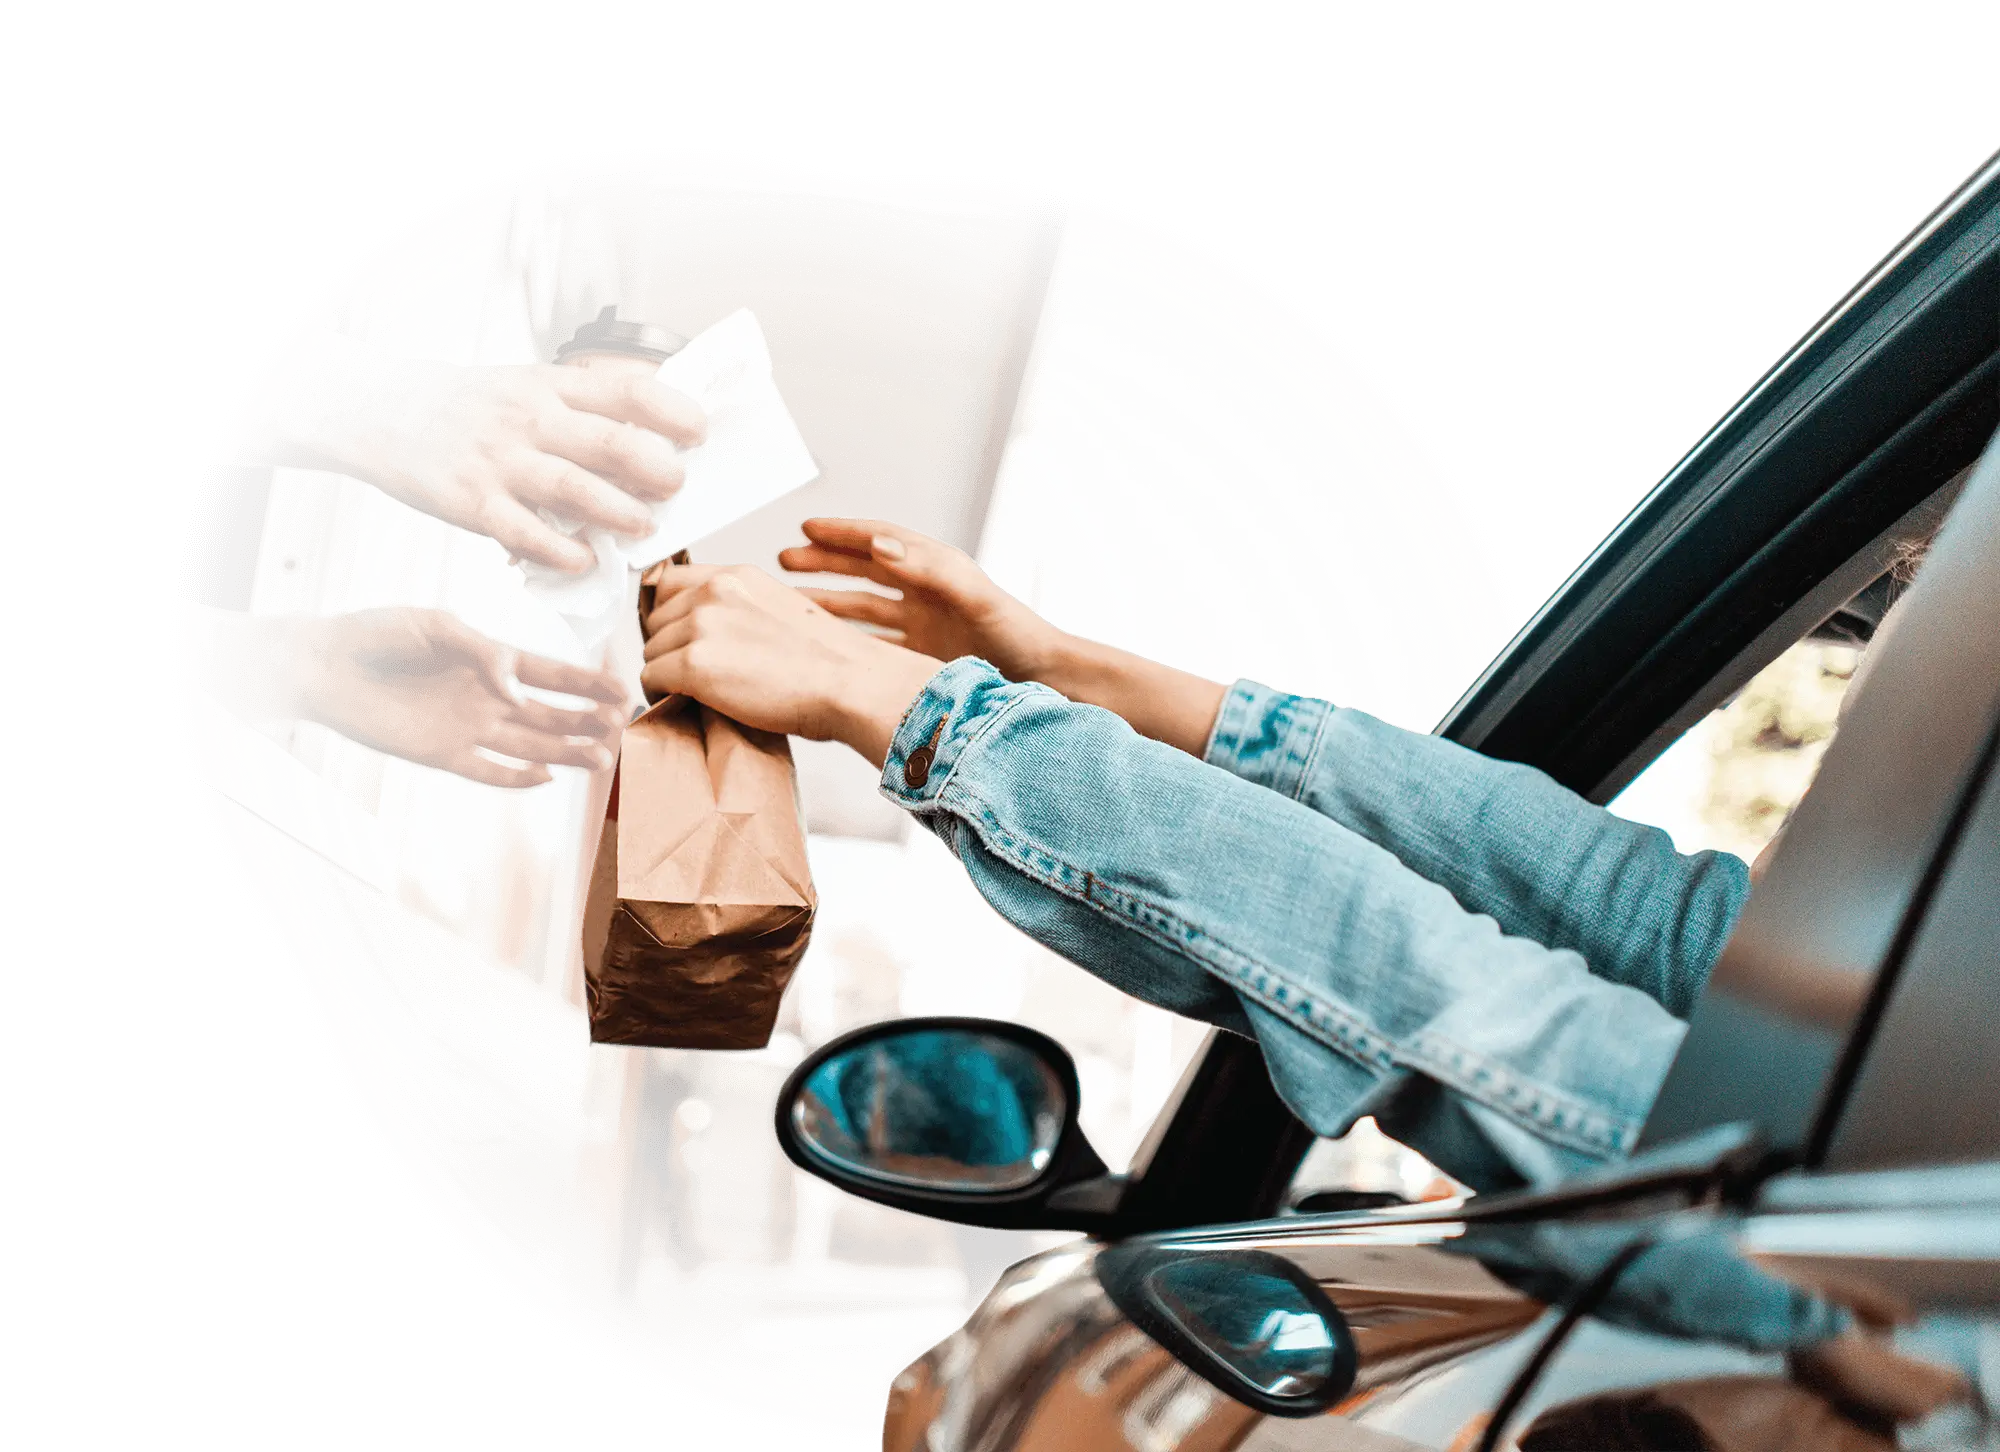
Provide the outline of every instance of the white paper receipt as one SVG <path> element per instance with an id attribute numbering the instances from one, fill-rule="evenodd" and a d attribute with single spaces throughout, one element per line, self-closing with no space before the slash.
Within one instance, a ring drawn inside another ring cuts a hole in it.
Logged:
<path id="1" fill-rule="evenodd" d="M 698 402 L 708 419 L 705 442 L 684 453 L 685 484 L 673 497 L 652 507 L 657 529 L 645 540 L 628 543 L 596 528 L 579 535 L 593 548 L 597 563 L 588 575 L 567 574 L 526 562 L 522 566 L 530 592 L 565 616 L 587 644 L 601 638 L 614 626 L 627 598 L 629 570 L 641 569 L 692 544 L 817 477 L 819 471 L 774 382 L 767 342 L 752 312 L 740 309 L 700 334 L 658 368 L 659 380 Z M 549 521 L 577 534 L 568 521 Z"/>

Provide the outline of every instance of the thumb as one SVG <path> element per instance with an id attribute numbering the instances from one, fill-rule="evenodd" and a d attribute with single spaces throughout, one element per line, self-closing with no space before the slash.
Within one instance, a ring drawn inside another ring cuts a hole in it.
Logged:
<path id="1" fill-rule="evenodd" d="M 521 653 L 515 648 L 487 640 L 482 642 L 483 649 L 473 652 L 475 668 L 480 677 L 495 694 L 514 705 L 521 705 L 525 699 L 521 688 L 518 669 Z"/>

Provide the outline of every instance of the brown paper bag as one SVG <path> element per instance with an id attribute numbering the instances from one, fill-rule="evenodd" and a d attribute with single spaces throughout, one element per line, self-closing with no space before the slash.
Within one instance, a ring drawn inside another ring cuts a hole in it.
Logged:
<path id="1" fill-rule="evenodd" d="M 592 1041 L 657 1047 L 758 1049 L 768 1042 L 785 988 L 806 948 L 816 904 L 788 739 L 740 725 L 685 697 L 659 700 L 626 728 L 586 904 L 582 940 Z M 649 586 L 641 591 L 641 619 L 652 601 Z"/>

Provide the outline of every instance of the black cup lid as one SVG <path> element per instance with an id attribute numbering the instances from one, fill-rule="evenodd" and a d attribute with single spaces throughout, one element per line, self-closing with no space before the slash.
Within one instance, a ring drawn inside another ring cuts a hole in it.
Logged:
<path id="1" fill-rule="evenodd" d="M 572 338 L 557 348 L 555 358 L 559 363 L 572 354 L 592 352 L 612 353 L 660 361 L 666 360 L 686 345 L 688 339 L 659 325 L 618 319 L 616 304 L 604 307 L 597 318 L 580 326 Z"/>

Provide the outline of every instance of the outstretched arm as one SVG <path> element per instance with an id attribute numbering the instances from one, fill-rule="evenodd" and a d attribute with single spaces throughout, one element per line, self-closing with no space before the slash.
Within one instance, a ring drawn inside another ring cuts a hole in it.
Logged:
<path id="1" fill-rule="evenodd" d="M 668 572 L 650 628 L 648 687 L 690 694 L 756 727 L 844 740 L 883 767 L 883 789 L 951 845 L 987 899 L 1022 930 L 1115 986 L 1163 1006 L 1254 1034 L 1285 1100 L 1319 1133 L 1339 1133 L 1389 1086 L 1416 1074 L 1442 1085 L 1484 1133 L 1492 1153 L 1480 1167 L 1441 1151 L 1439 1161 L 1474 1184 L 1547 1179 L 1630 1150 L 1683 1028 L 1644 994 L 1594 978 L 1578 955 L 1507 934 L 1342 825 L 1295 802 L 1138 735 L 1112 713 L 1066 700 L 1041 685 L 1010 683 L 985 662 L 967 657 L 948 664 L 860 634 L 754 570 L 687 567 Z"/>
<path id="2" fill-rule="evenodd" d="M 786 569 L 849 574 L 899 591 L 898 599 L 865 591 L 804 591 L 832 614 L 891 633 L 890 637 L 943 661 L 970 654 L 990 661 L 1011 680 L 1041 682 L 1072 700 L 1110 709 L 1138 731 L 1311 808 L 1374 843 L 1512 934 L 1579 952 L 1598 975 L 1642 989 L 1679 1017 L 1688 1016 L 1748 894 L 1748 877 L 1741 863 L 1725 854 L 1679 855 L 1664 832 L 1619 819 L 1536 772 L 1312 698 L 1291 696 L 1245 680 L 1229 687 L 1058 630 L 996 586 L 970 557 L 935 540 L 878 520 L 813 519 L 803 525 L 810 543 L 780 555 Z"/>

